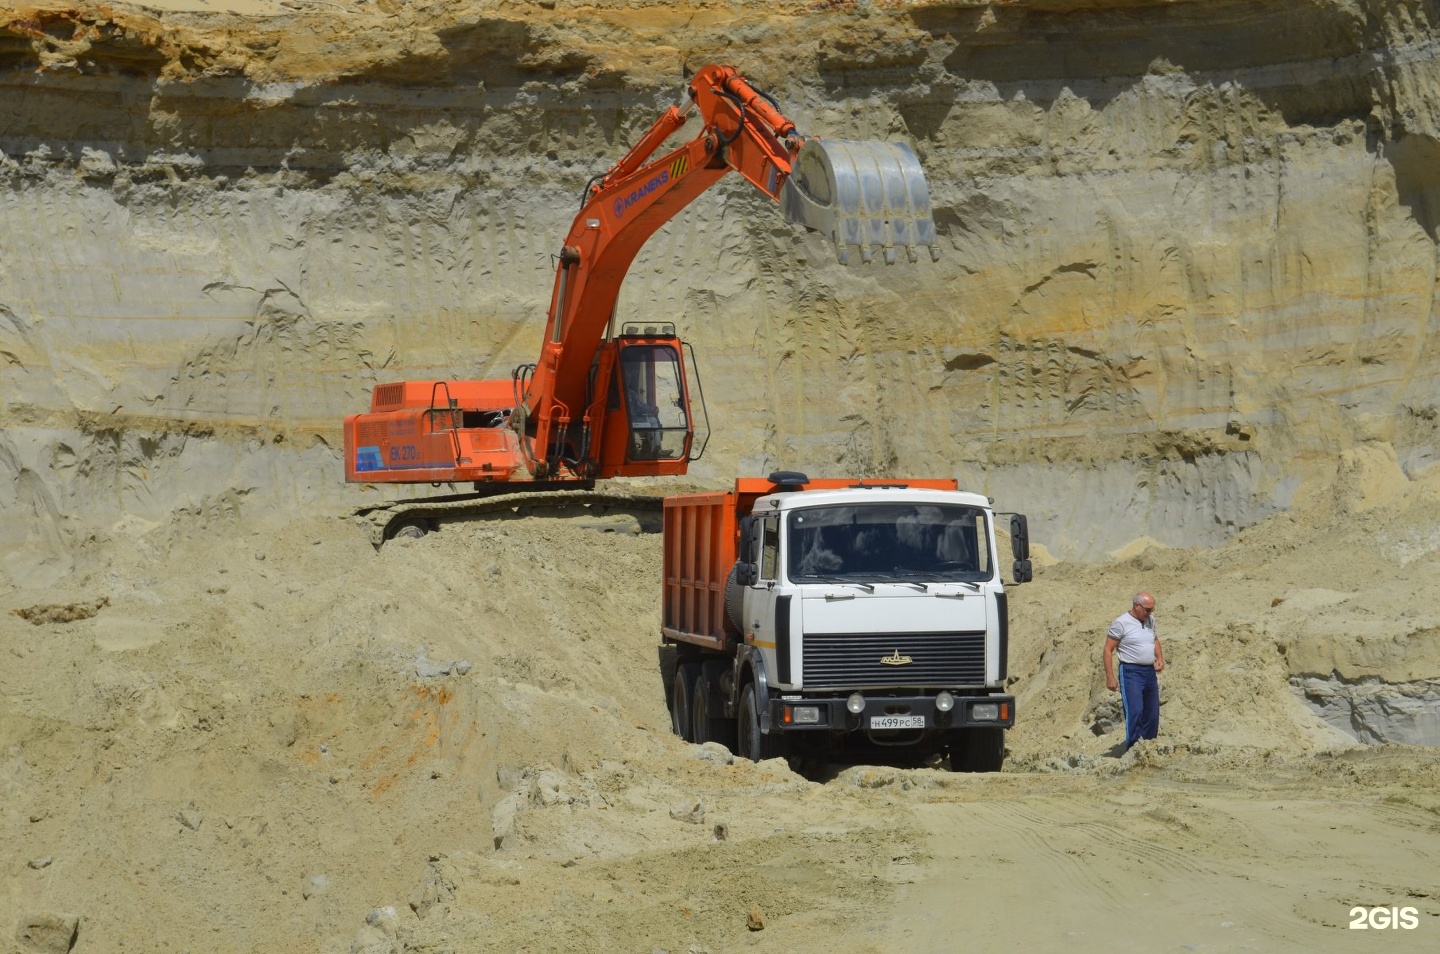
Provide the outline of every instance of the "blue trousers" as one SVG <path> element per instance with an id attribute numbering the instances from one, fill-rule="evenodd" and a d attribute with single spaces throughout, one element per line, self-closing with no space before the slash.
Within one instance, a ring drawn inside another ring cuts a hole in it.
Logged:
<path id="1" fill-rule="evenodd" d="M 1119 686 L 1126 727 L 1126 749 L 1142 739 L 1154 739 L 1158 735 L 1160 704 L 1158 679 L 1153 666 L 1120 663 Z"/>

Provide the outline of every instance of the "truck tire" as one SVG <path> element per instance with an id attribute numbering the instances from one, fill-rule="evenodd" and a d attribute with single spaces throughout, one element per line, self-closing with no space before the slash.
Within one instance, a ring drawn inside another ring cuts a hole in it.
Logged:
<path id="1" fill-rule="evenodd" d="M 1001 770 L 1005 758 L 1004 728 L 975 728 L 952 731 L 949 746 L 951 771 L 975 773 L 997 772 Z"/>
<path id="2" fill-rule="evenodd" d="M 676 669 L 670 696 L 670 707 L 673 733 L 687 742 L 695 741 L 692 719 L 693 697 L 701 666 L 697 663 L 682 663 Z"/>
<path id="3" fill-rule="evenodd" d="M 787 740 L 777 735 L 765 735 L 761 733 L 758 706 L 754 684 L 746 684 L 742 692 L 738 720 L 738 755 L 756 762 L 786 756 L 788 747 Z"/>
<path id="4" fill-rule="evenodd" d="M 675 673 L 679 663 L 679 654 L 677 649 L 674 645 L 662 644 L 658 647 L 657 659 L 663 697 L 668 711 L 672 703 L 672 696 Z"/>
<path id="5" fill-rule="evenodd" d="M 724 716 L 719 691 L 713 679 L 702 668 L 702 673 L 694 688 L 691 724 L 695 743 L 718 742 L 733 751 L 736 746 L 736 732 L 734 722 Z"/>

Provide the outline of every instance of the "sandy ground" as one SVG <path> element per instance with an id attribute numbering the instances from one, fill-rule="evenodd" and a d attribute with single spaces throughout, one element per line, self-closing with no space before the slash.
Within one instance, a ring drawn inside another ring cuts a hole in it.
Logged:
<path id="1" fill-rule="evenodd" d="M 1440 721 L 1440 472 L 1359 434 L 1336 459 L 1300 459 L 1293 508 L 1215 548 L 1166 549 L 1140 538 L 1094 563 L 1042 561 L 1034 583 L 1013 592 L 1011 676 L 1020 711 L 1004 773 L 964 777 L 925 767 L 756 765 L 671 736 L 656 665 L 660 539 L 591 520 L 493 519 L 375 548 L 350 514 L 309 512 L 297 498 L 261 506 L 244 489 L 211 494 L 155 523 L 121 512 L 93 528 L 71 516 L 86 481 L 55 505 L 53 538 L 0 549 L 0 948 L 29 952 L 688 952 L 1097 951 L 1431 951 L 1440 949 L 1440 753 L 1433 745 L 1360 745 L 1306 701 L 1372 694 L 1377 725 L 1421 737 Z M 233 27 L 225 44 L 179 15 L 164 43 L 166 68 L 252 78 L 351 75 L 360 63 L 392 63 L 430 7 L 387 0 L 160 0 L 116 13 L 125 22 L 96 47 L 86 31 L 22 25 L 45 69 L 60 69 L 97 50 L 129 56 L 124 31 L 149 29 L 150 11 L 283 18 L 279 24 Z M 1118 757 L 1114 702 L 1099 671 L 1100 634 L 1140 587 L 1156 593 L 1167 658 L 1161 738 Z M 286 29 L 291 13 L 340 11 L 316 36 L 352 37 L 348 46 Z M 700 4 L 710 38 L 729 51 L 732 11 Z M 1144 498 L 1110 464 L 1106 484 L 1134 502 Z M 1186 519 L 1226 512 L 1212 500 L 1186 499 Z M 645 21 L 656 5 L 591 18 Z M 1379 909 L 1406 913 L 1399 927 L 1380 927 Z M 1429 302 L 1433 269 L 1426 263 L 1417 298 Z M 1376 262 L 1403 259 L 1377 243 Z M 883 32 L 860 44 L 885 49 Z"/>
<path id="2" fill-rule="evenodd" d="M 373 550 L 361 525 L 345 515 L 287 519 L 219 507 L 154 526 L 127 518 L 83 545 L 72 577 L 45 590 L 0 586 L 0 879 L 0 923 L 10 939 L 77 918 L 76 951 L 948 951 L 975 944 L 1039 951 L 1434 950 L 1440 929 L 1440 753 L 1427 747 L 1359 746 L 1321 721 L 1290 688 L 1285 649 L 1346 612 L 1386 618 L 1401 632 L 1435 616 L 1433 551 L 1385 561 L 1396 536 L 1436 522 L 1435 481 L 1372 497 L 1322 498 L 1215 551 L 1144 550 L 1103 565 L 1052 564 L 1018 592 L 1012 670 L 1021 713 L 1004 774 L 960 777 L 935 769 L 751 764 L 671 736 L 655 666 L 659 540 L 587 521 L 535 517 L 461 525 Z M 1098 633 L 1140 584 L 1157 592 L 1168 657 L 1162 739 L 1115 758 L 1116 732 L 1092 729 L 1107 702 L 1098 667 Z M 1354 907 L 1415 908 L 1415 928 L 1352 930 Z M 1323 581 L 1362 606 L 1316 612 L 1292 608 Z"/>
<path id="3" fill-rule="evenodd" d="M 1337 760 L 1321 777 L 1302 780 L 1271 765 L 1217 767 L 1182 780 L 1165 768 L 1111 780 L 1010 777 L 982 782 L 981 791 L 927 799 L 914 806 L 931 859 L 899 893 L 882 950 L 954 951 L 957 936 L 982 946 L 1039 951 L 1268 951 L 1433 950 L 1440 924 L 1435 905 L 1436 817 L 1433 808 L 1421 808 L 1393 789 L 1426 785 L 1406 755 L 1371 753 Z M 1354 907 L 1414 907 L 1416 926 L 1410 929 L 1351 929 Z M 1379 784 L 1336 784 L 1353 770 L 1387 779 Z"/>

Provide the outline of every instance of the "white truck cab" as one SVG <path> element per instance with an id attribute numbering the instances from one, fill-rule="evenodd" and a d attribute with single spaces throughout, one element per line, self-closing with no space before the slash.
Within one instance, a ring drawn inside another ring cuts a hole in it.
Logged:
<path id="1" fill-rule="evenodd" d="M 725 718 L 734 718 L 737 751 L 753 759 L 800 752 L 905 754 L 919 760 L 945 753 L 956 770 L 998 771 L 1004 758 L 1003 729 L 1014 724 L 1015 699 L 1004 692 L 1007 670 L 1008 610 L 996 543 L 995 512 L 986 496 L 954 489 L 862 482 L 806 490 L 804 476 L 780 473 L 769 478 L 776 490 L 754 498 L 748 513 L 739 513 L 735 562 L 725 586 L 725 618 L 735 644 L 720 643 L 732 663 L 696 662 L 698 687 L 677 682 L 680 693 L 708 698 L 697 719 L 676 724 L 698 738 L 706 725 L 719 734 Z M 1030 579 L 1026 518 L 1012 514 L 1013 576 L 1018 583 Z"/>

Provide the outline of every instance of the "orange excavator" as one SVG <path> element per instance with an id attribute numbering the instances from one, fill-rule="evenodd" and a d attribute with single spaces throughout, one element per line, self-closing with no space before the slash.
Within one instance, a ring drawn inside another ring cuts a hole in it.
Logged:
<path id="1" fill-rule="evenodd" d="M 903 143 L 804 138 L 775 102 L 728 66 L 708 66 L 692 77 L 688 105 L 669 107 L 625 156 L 586 186 L 581 207 L 561 248 L 540 360 L 515 369 L 508 380 L 428 380 L 378 384 L 373 390 L 370 412 L 348 416 L 344 424 L 346 479 L 354 483 L 473 483 L 478 493 L 591 488 L 596 478 L 683 475 L 708 438 L 703 399 L 692 404 L 691 389 L 700 394 L 692 356 L 670 323 L 616 323 L 615 306 L 623 279 L 642 246 L 662 225 L 732 170 L 779 203 L 787 219 L 831 238 L 840 261 L 895 261 L 900 249 L 913 262 L 924 248 L 939 258 L 927 184 L 915 154 Z M 695 112 L 702 119 L 700 131 L 685 144 L 657 156 L 657 151 Z"/>

